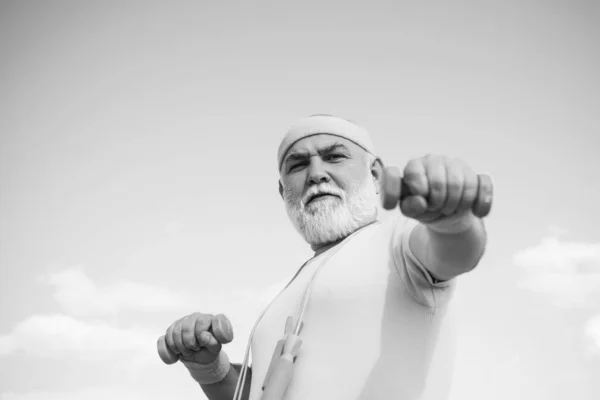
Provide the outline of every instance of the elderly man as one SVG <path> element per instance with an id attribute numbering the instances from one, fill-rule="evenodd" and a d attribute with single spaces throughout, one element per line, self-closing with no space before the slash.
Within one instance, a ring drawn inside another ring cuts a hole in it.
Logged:
<path id="1" fill-rule="evenodd" d="M 384 169 L 366 130 L 350 121 L 326 115 L 314 115 L 300 121 L 289 129 L 281 142 L 278 153 L 279 190 L 292 223 L 315 253 L 302 267 L 259 319 L 249 343 L 253 366 L 231 364 L 221 346 L 232 339 L 231 325 L 225 316 L 195 313 L 176 321 L 158 341 L 159 354 L 166 363 L 182 362 L 210 400 L 241 398 L 253 400 L 266 399 L 269 387 L 283 384 L 273 381 L 287 376 L 285 383 L 285 400 L 344 399 L 446 399 L 452 378 L 454 344 L 451 300 L 457 276 L 473 269 L 480 261 L 486 245 L 486 234 L 482 220 L 471 211 L 477 197 L 478 177 L 472 169 L 460 160 L 431 155 L 409 161 L 403 172 L 403 179 L 411 194 L 398 199 L 399 216 L 383 222 L 377 220 Z M 285 332 L 299 338 L 293 350 L 293 371 L 278 362 L 283 347 L 277 347 Z M 285 369 L 279 378 L 265 379 Z"/>

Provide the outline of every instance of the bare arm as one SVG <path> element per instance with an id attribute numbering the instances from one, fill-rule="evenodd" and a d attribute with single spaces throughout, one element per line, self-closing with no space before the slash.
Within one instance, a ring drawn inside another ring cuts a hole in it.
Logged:
<path id="1" fill-rule="evenodd" d="M 228 373 L 224 379 L 217 383 L 200 385 L 203 391 L 209 400 L 229 400 L 233 399 L 235 392 L 237 383 L 241 370 L 241 364 L 231 364 L 231 367 Z M 246 374 L 242 400 L 248 400 L 249 397 L 252 372 L 249 367 Z"/>
<path id="2" fill-rule="evenodd" d="M 434 278 L 440 281 L 449 280 L 476 267 L 483 255 L 488 240 L 483 221 L 469 212 L 461 216 L 444 221 L 439 224 L 419 224 L 413 229 L 410 239 L 410 248 L 415 256 L 427 269 Z"/>
<path id="3" fill-rule="evenodd" d="M 400 189 L 400 209 L 404 215 L 420 222 L 411 232 L 409 239 L 409 246 L 413 254 L 426 269 L 432 277 L 439 281 L 447 281 L 474 268 L 479 262 L 485 250 L 487 237 L 483 221 L 473 213 L 472 209 L 482 200 L 487 204 L 491 204 L 491 181 L 483 180 L 462 160 L 444 156 L 429 155 L 409 161 L 404 170 L 403 185 L 407 188 L 406 196 L 402 199 L 403 188 L 394 188 L 394 193 Z"/>

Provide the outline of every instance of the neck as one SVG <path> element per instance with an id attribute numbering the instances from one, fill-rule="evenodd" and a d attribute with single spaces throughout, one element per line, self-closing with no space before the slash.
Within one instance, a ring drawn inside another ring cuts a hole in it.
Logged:
<path id="1" fill-rule="evenodd" d="M 339 239 L 337 241 L 321 244 L 317 244 L 311 245 L 311 249 L 315 252 L 314 257 L 315 257 L 330 249 L 343 241 L 349 236 L 358 231 L 378 221 L 376 219 L 364 225 L 355 230 L 354 232 L 347 236 Z"/>
<path id="2" fill-rule="evenodd" d="M 346 238 L 342 238 L 337 241 L 329 243 L 322 244 L 316 245 L 311 245 L 311 249 L 316 252 L 314 253 L 315 258 L 317 256 L 328 250 L 338 244 Z"/>

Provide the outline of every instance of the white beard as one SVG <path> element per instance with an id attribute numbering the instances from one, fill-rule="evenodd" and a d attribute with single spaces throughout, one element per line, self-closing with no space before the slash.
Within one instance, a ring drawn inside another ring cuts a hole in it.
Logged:
<path id="1" fill-rule="evenodd" d="M 346 192 L 329 184 L 321 184 L 310 187 L 305 196 L 293 196 L 288 188 L 284 188 L 283 195 L 288 216 L 297 230 L 312 247 L 318 246 L 335 242 L 346 237 L 364 226 L 376 220 L 378 208 L 378 198 L 372 177 L 368 174 L 362 182 L 353 183 Z M 333 193 L 341 198 L 330 196 L 312 202 L 306 206 L 306 201 L 311 195 L 322 192 Z"/>

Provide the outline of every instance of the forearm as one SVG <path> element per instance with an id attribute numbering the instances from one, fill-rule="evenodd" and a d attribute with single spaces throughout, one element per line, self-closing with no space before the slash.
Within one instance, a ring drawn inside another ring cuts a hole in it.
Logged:
<path id="1" fill-rule="evenodd" d="M 200 385 L 203 391 L 209 400 L 229 400 L 233 399 L 235 392 L 238 379 L 241 372 L 241 364 L 231 364 L 229 371 L 225 378 L 217 383 Z M 252 372 L 249 367 L 246 374 L 242 399 L 247 400 L 249 396 Z"/>
<path id="2" fill-rule="evenodd" d="M 479 262 L 484 253 L 487 241 L 487 234 L 482 220 L 470 214 L 458 218 L 433 225 L 420 224 L 415 227 L 411 234 L 410 241 L 410 246 L 413 253 L 422 264 L 426 267 L 433 277 L 439 280 L 448 280 L 473 269 Z"/>

